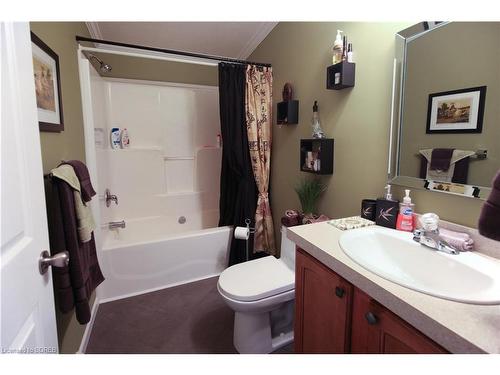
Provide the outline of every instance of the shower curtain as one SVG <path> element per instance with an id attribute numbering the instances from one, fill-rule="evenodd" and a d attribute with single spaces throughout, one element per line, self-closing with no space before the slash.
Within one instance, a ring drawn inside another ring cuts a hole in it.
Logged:
<path id="1" fill-rule="evenodd" d="M 250 217 L 252 227 L 254 223 L 254 219 L 257 203 L 257 189 L 250 159 L 245 116 L 245 109 L 246 65 L 225 63 L 219 63 L 219 99 L 221 132 L 223 144 L 222 153 L 222 166 L 220 184 L 220 200 L 219 205 L 220 213 L 219 226 L 229 225 L 236 226 L 245 226 L 245 219 Z M 246 242 L 232 238 L 229 258 L 229 266 L 246 261 Z"/>
<path id="2" fill-rule="evenodd" d="M 272 134 L 272 68 L 252 65 L 248 65 L 246 71 L 246 91 L 245 95 L 247 135 L 253 172 L 258 189 L 258 197 L 255 218 L 254 251 L 259 253 L 264 251 L 273 255 L 276 254 L 273 223 L 268 192 L 270 171 Z"/>

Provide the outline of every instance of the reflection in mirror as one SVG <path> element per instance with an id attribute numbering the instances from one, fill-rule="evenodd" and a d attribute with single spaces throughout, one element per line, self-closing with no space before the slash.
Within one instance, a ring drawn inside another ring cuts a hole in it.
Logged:
<path id="1" fill-rule="evenodd" d="M 400 97 L 398 153 L 395 183 L 412 180 L 414 187 L 432 188 L 461 194 L 484 197 L 496 172 L 500 167 L 500 23 L 486 22 L 450 22 L 441 24 L 433 29 L 411 36 L 400 34 L 399 38 L 404 40 Z"/>

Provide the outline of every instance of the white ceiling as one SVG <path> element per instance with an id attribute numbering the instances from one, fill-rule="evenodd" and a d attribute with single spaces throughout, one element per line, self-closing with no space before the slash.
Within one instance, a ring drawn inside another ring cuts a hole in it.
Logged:
<path id="1" fill-rule="evenodd" d="M 277 22 L 86 22 L 92 38 L 153 47 L 178 50 L 229 57 L 239 59 L 246 59 L 271 31 L 276 26 Z"/>

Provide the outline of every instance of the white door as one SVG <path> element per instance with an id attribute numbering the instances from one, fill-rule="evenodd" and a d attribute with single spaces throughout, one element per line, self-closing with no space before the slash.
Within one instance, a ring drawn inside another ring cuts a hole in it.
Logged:
<path id="1" fill-rule="evenodd" d="M 57 353 L 58 349 L 51 270 L 41 275 L 38 268 L 38 260 L 42 251 L 49 248 L 39 133 L 38 126 L 31 49 L 30 32 L 28 23 L 0 23 L 1 65 L 1 134 L 1 235 L 0 239 L 1 247 L 0 259 L 1 269 L 1 304 L 0 347 L 2 352 L 34 352 Z"/>

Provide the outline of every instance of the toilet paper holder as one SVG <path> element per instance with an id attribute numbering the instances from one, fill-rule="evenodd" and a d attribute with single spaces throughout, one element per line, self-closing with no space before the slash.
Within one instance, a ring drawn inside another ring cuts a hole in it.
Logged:
<path id="1" fill-rule="evenodd" d="M 245 221 L 246 226 L 246 230 L 248 234 L 248 236 L 245 240 L 246 244 L 246 261 L 250 260 L 249 259 L 249 243 L 250 235 L 255 233 L 255 228 L 251 227 L 250 226 L 251 220 L 248 218 L 246 218 Z M 242 238 L 237 238 L 235 235 L 235 239 L 240 239 Z M 235 229 L 235 234 L 236 232 L 236 227 Z"/>

